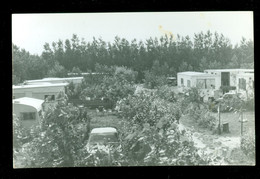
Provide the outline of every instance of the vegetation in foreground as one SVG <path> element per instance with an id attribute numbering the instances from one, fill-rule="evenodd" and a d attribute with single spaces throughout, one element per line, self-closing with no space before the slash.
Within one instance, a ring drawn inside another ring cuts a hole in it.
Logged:
<path id="1" fill-rule="evenodd" d="M 120 122 L 119 129 L 121 150 L 107 147 L 101 148 L 94 154 L 89 154 L 85 146 L 88 138 L 88 133 L 92 127 L 100 125 L 96 123 L 98 119 L 91 119 L 94 115 L 83 109 L 68 103 L 67 95 L 61 93 L 59 102 L 57 106 L 52 106 L 45 114 L 39 126 L 36 126 L 29 131 L 23 129 L 18 118 L 14 117 L 14 166 L 18 168 L 21 167 L 29 168 L 40 167 L 64 167 L 87 166 L 137 166 L 170 165 L 207 165 L 214 164 L 218 159 L 208 155 L 199 153 L 199 150 L 194 143 L 191 132 L 187 129 L 180 128 L 179 121 L 183 113 L 186 113 L 185 109 L 185 105 L 200 106 L 200 110 L 206 105 L 197 100 L 196 96 L 197 92 L 193 89 L 190 93 L 194 92 L 194 95 L 185 96 L 172 93 L 166 86 L 159 89 L 150 91 L 141 91 L 137 93 L 131 94 L 117 101 L 115 110 L 111 115 L 116 115 Z M 252 138 L 245 136 L 241 141 L 241 146 L 244 152 L 253 157 L 252 151 L 254 147 Z M 211 118 L 202 119 L 200 115 L 197 120 L 203 120 L 205 126 L 200 127 L 211 127 Z M 105 121 L 103 125 L 109 125 Z M 23 143 L 27 137 L 27 143 Z"/>

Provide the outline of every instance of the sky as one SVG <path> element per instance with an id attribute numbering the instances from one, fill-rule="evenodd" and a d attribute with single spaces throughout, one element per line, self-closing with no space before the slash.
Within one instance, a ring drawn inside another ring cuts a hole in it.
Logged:
<path id="1" fill-rule="evenodd" d="M 86 42 L 93 41 L 93 37 L 97 38 L 101 37 L 104 41 L 113 42 L 116 35 L 130 41 L 134 39 L 143 40 L 153 37 L 159 37 L 163 35 L 172 35 L 176 37 L 178 33 L 181 36 L 188 36 L 193 39 L 195 33 L 204 32 L 208 31 L 221 33 L 230 40 L 233 45 L 239 43 L 244 36 L 247 40 L 253 40 L 253 11 L 241 11 L 217 12 L 211 11 L 213 12 L 158 12 L 126 13 L 56 13 L 50 14 L 46 13 L 38 14 L 12 14 L 12 42 L 19 47 L 28 51 L 32 54 L 36 54 L 41 55 L 45 43 L 57 42 L 60 38 L 63 42 L 67 39 L 71 39 L 73 34 L 76 34 L 81 41 L 83 37 Z"/>

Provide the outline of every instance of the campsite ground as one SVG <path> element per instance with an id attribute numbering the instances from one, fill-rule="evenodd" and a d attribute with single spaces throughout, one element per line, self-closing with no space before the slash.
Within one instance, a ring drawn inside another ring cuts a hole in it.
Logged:
<path id="1" fill-rule="evenodd" d="M 244 154 L 240 148 L 241 130 L 241 124 L 239 121 L 239 115 L 231 112 L 227 113 L 221 113 L 221 123 L 229 123 L 229 133 L 223 133 L 219 134 L 215 131 L 211 131 L 207 129 L 203 129 L 199 127 L 197 123 L 189 117 L 187 116 L 183 116 L 180 121 L 183 126 L 191 131 L 193 135 L 193 139 L 196 145 L 201 151 L 210 156 L 214 153 L 214 156 L 218 156 L 224 160 L 220 163 L 215 163 L 218 165 L 251 165 L 255 164 L 254 159 L 248 157 Z M 247 122 L 243 123 L 243 134 L 244 134 L 250 131 L 253 132 L 255 131 L 255 115 L 253 111 L 244 113 L 244 118 L 247 119 Z M 216 117 L 217 117 L 217 113 L 213 113 Z"/>
<path id="2" fill-rule="evenodd" d="M 216 132 L 206 129 L 202 128 L 193 120 L 187 116 L 183 116 L 180 121 L 181 125 L 185 128 L 191 131 L 195 145 L 199 148 L 200 152 L 205 154 L 209 156 L 222 158 L 222 160 L 216 160 L 216 165 L 252 165 L 256 162 L 254 160 L 249 158 L 244 154 L 240 148 L 241 128 L 241 124 L 239 121 L 239 115 L 232 112 L 226 113 L 221 113 L 221 123 L 229 123 L 229 133 L 221 133 L 220 135 Z M 95 110 L 89 110 L 89 114 L 92 118 L 91 123 L 91 129 L 97 127 L 103 127 L 108 126 L 115 127 L 120 129 L 123 121 L 112 112 L 98 112 Z M 247 122 L 243 123 L 243 132 L 245 133 L 249 131 L 255 131 L 255 115 L 253 111 L 244 113 L 244 118 L 247 119 Z M 212 113 L 217 117 L 218 113 Z"/>

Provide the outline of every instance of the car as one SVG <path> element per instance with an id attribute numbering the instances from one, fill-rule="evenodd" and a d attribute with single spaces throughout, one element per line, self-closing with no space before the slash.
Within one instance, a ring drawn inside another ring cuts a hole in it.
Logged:
<path id="1" fill-rule="evenodd" d="M 216 100 L 217 101 L 221 101 L 230 100 L 234 98 L 237 98 L 238 96 L 238 98 L 243 100 L 244 96 L 243 97 L 242 93 L 230 92 L 226 93 L 223 95 L 223 96 Z"/>
<path id="2" fill-rule="evenodd" d="M 89 139 L 86 146 L 89 153 L 94 153 L 99 149 L 107 149 L 107 146 L 111 146 L 114 147 L 119 148 L 120 146 L 117 129 L 113 127 L 101 127 L 99 128 L 95 128 L 91 130 L 89 137 Z"/>
<path id="3" fill-rule="evenodd" d="M 221 97 L 216 100 L 215 99 L 214 107 L 212 109 L 213 112 L 217 112 L 218 104 L 220 104 L 220 111 L 222 112 L 226 112 L 231 111 L 235 109 L 239 109 L 241 104 L 242 104 L 241 102 L 245 100 L 245 96 L 244 98 L 243 94 L 234 92 L 229 92 L 227 93 L 226 93 Z"/>

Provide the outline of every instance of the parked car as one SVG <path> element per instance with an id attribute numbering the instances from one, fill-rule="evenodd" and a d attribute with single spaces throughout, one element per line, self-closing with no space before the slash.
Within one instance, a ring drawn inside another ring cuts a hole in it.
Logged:
<path id="1" fill-rule="evenodd" d="M 242 93 L 231 92 L 225 93 L 223 96 L 216 100 L 219 101 L 224 101 L 231 100 L 235 98 L 238 98 L 242 100 L 244 99 L 244 95 L 243 97 Z"/>
<path id="2" fill-rule="evenodd" d="M 120 148 L 120 145 L 118 136 L 118 132 L 116 128 L 112 127 L 103 127 L 101 128 L 95 128 L 91 130 L 89 137 L 89 139 L 86 146 L 89 153 L 94 153 L 99 149 L 104 149 L 108 146 L 111 147 L 115 147 Z"/>
<path id="3" fill-rule="evenodd" d="M 239 109 L 241 104 L 241 102 L 246 98 L 240 93 L 233 92 L 230 92 L 226 93 L 221 97 L 215 100 L 215 101 L 212 108 L 211 108 L 213 112 L 217 112 L 218 104 L 219 102 L 220 104 L 220 111 L 222 112 L 226 112 L 231 111 L 236 108 L 237 109 Z"/>

